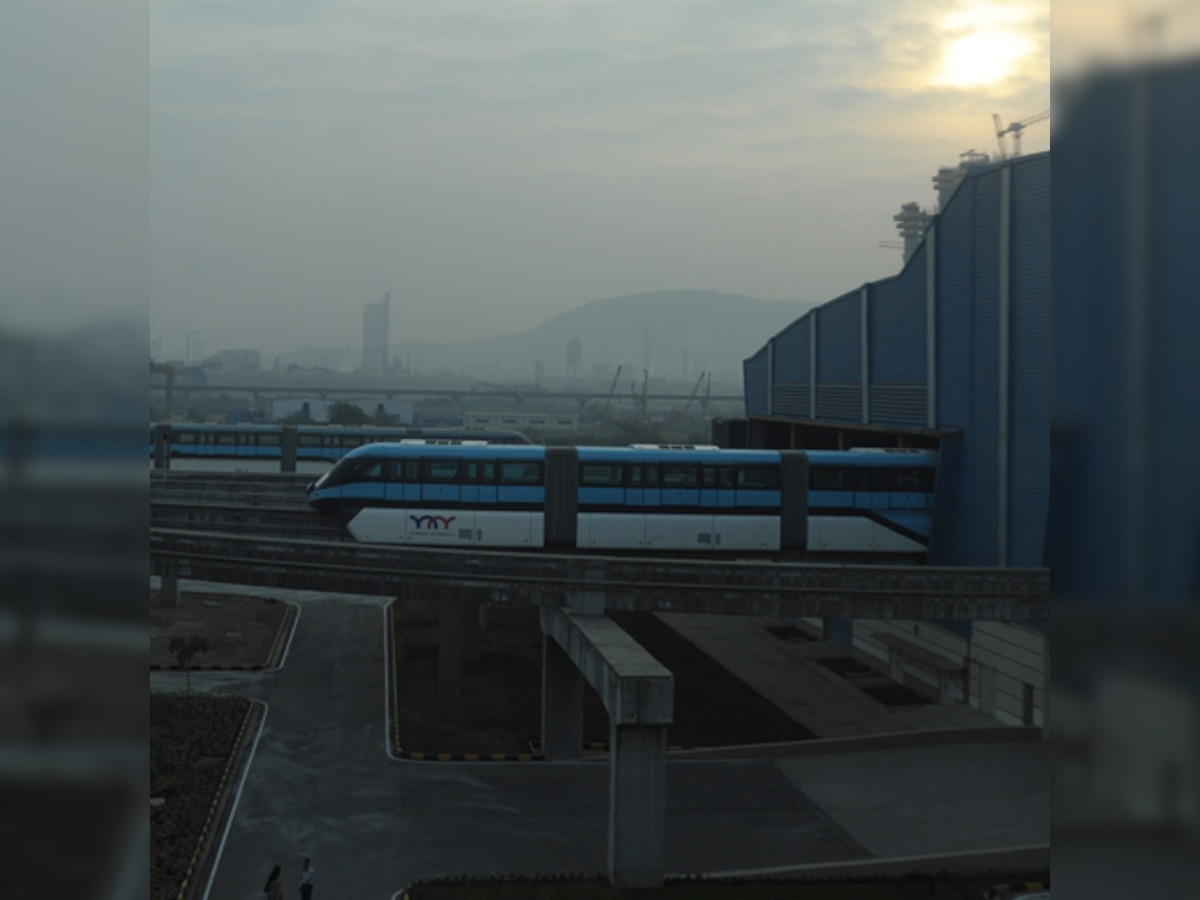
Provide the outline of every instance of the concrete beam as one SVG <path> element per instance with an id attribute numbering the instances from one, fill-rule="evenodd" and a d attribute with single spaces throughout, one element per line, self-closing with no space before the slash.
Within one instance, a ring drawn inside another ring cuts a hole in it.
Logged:
<path id="1" fill-rule="evenodd" d="M 673 717 L 673 675 L 613 621 L 603 616 L 576 615 L 566 609 L 541 609 L 541 620 L 545 643 L 543 678 L 543 747 L 546 752 L 569 752 L 568 742 L 579 748 L 582 728 L 575 725 L 582 712 L 582 683 L 585 679 L 600 696 L 609 715 L 610 785 L 607 861 L 609 883 L 619 889 L 655 888 L 662 885 L 664 866 L 667 728 Z"/>
<path id="2" fill-rule="evenodd" d="M 673 675 L 609 618 L 601 616 L 578 616 L 561 609 L 542 608 L 541 613 L 542 633 L 555 640 L 582 674 L 583 678 L 599 695 L 611 720 L 617 724 L 664 725 L 673 721 Z"/>

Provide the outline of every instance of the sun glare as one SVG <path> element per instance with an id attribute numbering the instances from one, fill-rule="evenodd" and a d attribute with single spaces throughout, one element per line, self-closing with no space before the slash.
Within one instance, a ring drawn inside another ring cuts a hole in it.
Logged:
<path id="1" fill-rule="evenodd" d="M 1011 73 L 1015 65 L 1028 51 L 1028 42 L 1013 33 L 981 31 L 969 34 L 957 39 L 947 48 L 943 60 L 943 83 L 958 87 L 965 87 L 991 84 L 1001 80 Z"/>
<path id="2" fill-rule="evenodd" d="M 1034 43 L 1023 27 L 1029 23 L 1029 11 L 1016 4 L 972 4 L 943 18 L 942 29 L 946 43 L 937 80 L 940 84 L 956 87 L 972 87 L 994 84 L 1012 75 L 1018 63 L 1034 49 Z"/>

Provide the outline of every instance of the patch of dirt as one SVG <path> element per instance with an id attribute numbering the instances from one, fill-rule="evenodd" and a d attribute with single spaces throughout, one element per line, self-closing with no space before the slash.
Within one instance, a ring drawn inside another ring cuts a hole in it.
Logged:
<path id="1" fill-rule="evenodd" d="M 162 605 L 156 592 L 150 592 L 150 665 L 166 666 L 177 665 L 178 661 L 168 648 L 173 637 L 202 636 L 208 641 L 209 650 L 192 658 L 192 666 L 261 666 L 267 664 L 278 635 L 287 618 L 288 604 L 272 598 L 193 592 L 181 592 L 179 605 L 172 607 Z"/>
<path id="2" fill-rule="evenodd" d="M 229 787 L 228 777 L 251 704 L 245 698 L 152 693 L 150 701 L 150 791 L 157 803 L 150 809 L 150 883 L 152 900 L 175 900 L 193 862 L 199 863 L 205 834 L 212 835 L 214 805 Z"/>
<path id="3" fill-rule="evenodd" d="M 537 608 L 492 606 L 487 609 L 487 627 L 480 635 L 480 660 L 464 663 L 463 693 L 458 699 L 437 696 L 437 606 L 430 601 L 406 600 L 396 602 L 393 611 L 400 748 L 429 753 L 528 753 L 540 737 L 541 665 L 542 639 Z M 814 734 L 792 720 L 651 613 L 612 613 L 611 618 L 675 675 L 674 722 L 667 731 L 670 746 L 695 747 L 810 739 Z M 608 744 L 608 718 L 597 693 L 585 688 L 582 737 L 586 743 Z"/>

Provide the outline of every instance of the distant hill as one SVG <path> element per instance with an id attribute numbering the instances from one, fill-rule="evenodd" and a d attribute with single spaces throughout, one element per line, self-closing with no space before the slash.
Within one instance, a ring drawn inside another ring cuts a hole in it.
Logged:
<path id="1" fill-rule="evenodd" d="M 702 371 L 712 372 L 714 383 L 741 384 L 741 362 L 759 349 L 768 338 L 812 308 L 807 303 L 766 300 L 710 291 L 665 291 L 591 301 L 551 318 L 528 332 L 457 344 L 394 344 L 392 359 L 401 364 L 408 360 L 413 370 L 428 374 L 439 371 L 468 375 L 482 380 L 533 383 L 537 359 L 542 361 L 545 381 L 558 382 L 568 376 L 568 343 L 576 336 L 582 353 L 576 376 L 586 381 L 611 379 L 618 365 L 623 365 L 621 382 L 640 381 L 648 343 L 650 378 L 659 381 L 694 381 Z"/>

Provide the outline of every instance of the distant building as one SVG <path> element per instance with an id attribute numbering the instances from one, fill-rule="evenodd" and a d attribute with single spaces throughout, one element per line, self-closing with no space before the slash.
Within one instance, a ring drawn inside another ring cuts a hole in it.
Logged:
<path id="1" fill-rule="evenodd" d="M 249 373 L 261 371 L 261 356 L 260 351 L 251 349 L 235 349 L 231 350 L 220 350 L 210 359 L 205 362 L 206 368 L 216 369 L 225 373 Z"/>
<path id="2" fill-rule="evenodd" d="M 466 412 L 463 417 L 463 426 L 469 428 L 483 428 L 526 429 L 538 431 L 569 430 L 576 429 L 580 426 L 580 416 L 576 413 L 534 412 L 492 412 Z"/>
<path id="3" fill-rule="evenodd" d="M 382 302 L 365 304 L 363 310 L 363 348 L 362 371 L 369 373 L 381 373 L 386 371 L 388 366 L 390 292 L 384 296 Z"/>

